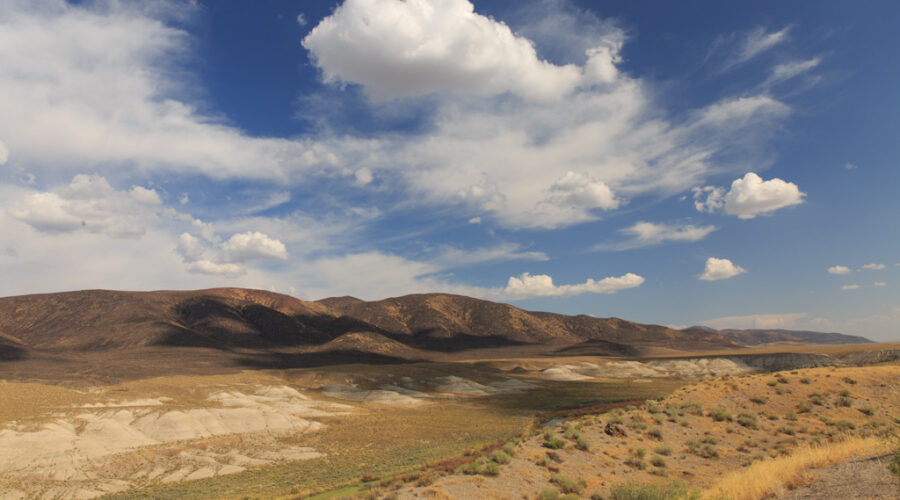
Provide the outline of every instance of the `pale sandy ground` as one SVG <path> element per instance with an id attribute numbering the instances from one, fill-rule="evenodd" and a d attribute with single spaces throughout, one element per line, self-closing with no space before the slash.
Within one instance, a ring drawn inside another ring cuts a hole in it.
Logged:
<path id="1" fill-rule="evenodd" d="M 300 391 L 285 385 L 239 385 L 209 391 L 202 406 L 186 407 L 163 395 L 130 399 L 113 399 L 99 387 L 87 392 L 95 401 L 56 409 L 49 413 L 0 424 L 0 500 L 31 498 L 59 499 L 90 498 L 135 487 L 232 474 L 282 461 L 303 460 L 323 456 L 314 449 L 286 444 L 279 438 L 318 431 L 324 425 L 316 419 L 338 415 L 352 416 L 363 406 L 419 406 L 437 400 L 521 391 L 536 387 L 537 383 L 508 378 L 483 384 L 453 376 L 414 381 L 405 377 L 394 383 L 375 389 L 364 389 L 352 380 Z M 411 387 L 427 387 L 428 393 Z"/>
<path id="2" fill-rule="evenodd" d="M 610 361 L 595 363 L 586 361 L 578 363 L 564 364 L 543 369 L 538 373 L 541 378 L 560 381 L 586 381 L 601 378 L 622 378 L 697 377 L 735 375 L 753 372 L 758 370 L 740 361 L 724 358 L 700 358 L 683 360 L 658 360 L 645 362 L 635 361 Z"/>

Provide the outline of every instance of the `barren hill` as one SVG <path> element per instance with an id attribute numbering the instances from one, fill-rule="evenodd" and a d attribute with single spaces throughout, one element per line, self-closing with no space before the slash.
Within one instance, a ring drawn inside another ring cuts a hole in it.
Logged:
<path id="1" fill-rule="evenodd" d="M 725 337 L 745 345 L 755 345 L 778 342 L 792 342 L 826 344 L 845 344 L 868 343 L 872 341 L 862 337 L 837 333 L 831 333 L 808 331 L 801 331 L 778 329 L 724 329 L 718 331 Z"/>
<path id="2" fill-rule="evenodd" d="M 146 374 L 231 370 L 242 367 L 290 367 L 352 362 L 395 362 L 426 359 L 438 360 L 449 354 L 489 349 L 492 356 L 504 357 L 502 348 L 527 349 L 534 353 L 637 355 L 649 349 L 692 351 L 740 347 L 740 343 L 706 327 L 678 330 L 662 326 L 639 324 L 616 318 L 599 318 L 526 311 L 509 305 L 449 294 L 419 294 L 368 302 L 351 297 L 337 297 L 311 302 L 267 291 L 232 288 L 220 288 L 207 290 L 138 292 L 93 290 L 0 298 L 0 369 L 8 376 L 26 378 L 47 369 L 66 373 L 113 373 L 108 368 L 118 363 L 120 376 L 138 368 Z"/>

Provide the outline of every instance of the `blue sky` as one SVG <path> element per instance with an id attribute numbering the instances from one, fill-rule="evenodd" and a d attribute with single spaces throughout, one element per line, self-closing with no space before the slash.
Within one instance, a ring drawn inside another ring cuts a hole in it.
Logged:
<path id="1" fill-rule="evenodd" d="M 141 290 L 243 286 L 274 290 L 307 299 L 349 294 L 368 299 L 439 290 L 507 302 L 526 308 L 674 325 L 811 329 L 861 334 L 880 341 L 900 339 L 900 167 L 900 36 L 896 32 L 900 6 L 895 2 L 632 2 L 409 0 L 174 2 L 12 0 L 0 8 L 0 295 L 94 288 Z"/>

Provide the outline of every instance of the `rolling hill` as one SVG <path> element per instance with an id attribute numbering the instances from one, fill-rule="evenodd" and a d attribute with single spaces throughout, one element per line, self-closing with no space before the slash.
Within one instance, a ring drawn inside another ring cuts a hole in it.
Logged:
<path id="1" fill-rule="evenodd" d="M 241 368 L 294 367 L 353 362 L 400 362 L 425 359 L 442 360 L 448 355 L 489 350 L 492 356 L 503 357 L 505 350 L 528 349 L 530 353 L 637 355 L 659 347 L 682 352 L 734 348 L 772 338 L 776 341 L 867 341 L 861 338 L 829 334 L 774 332 L 742 335 L 698 327 L 679 330 L 657 325 L 646 325 L 617 319 L 526 311 L 510 305 L 449 294 L 419 294 L 368 302 L 351 297 L 336 297 L 313 302 L 267 291 L 233 288 L 220 288 L 207 290 L 136 292 L 90 290 L 0 298 L 0 369 L 21 377 L 47 369 L 61 374 L 102 372 L 105 367 L 118 366 L 117 377 L 132 370 L 154 373 L 203 372 Z"/>

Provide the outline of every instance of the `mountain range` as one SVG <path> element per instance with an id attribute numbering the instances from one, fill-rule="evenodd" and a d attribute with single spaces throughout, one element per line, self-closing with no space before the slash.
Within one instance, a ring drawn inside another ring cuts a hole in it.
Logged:
<path id="1" fill-rule="evenodd" d="M 510 305 L 450 294 L 417 294 L 369 302 L 351 297 L 337 297 L 308 302 L 286 295 L 253 289 L 221 288 L 207 290 L 136 292 L 89 290 L 0 298 L 0 370 L 28 360 L 82 361 L 99 366 L 124 359 L 195 359 L 213 366 L 236 364 L 257 367 L 309 366 L 343 362 L 397 362 L 489 351 L 492 356 L 503 357 L 503 351 L 516 352 L 634 356 L 660 349 L 689 352 L 732 348 L 769 342 L 855 343 L 869 340 L 835 333 L 795 332 L 784 330 L 719 330 L 703 327 L 680 329 L 635 323 L 621 319 L 527 311 Z"/>

